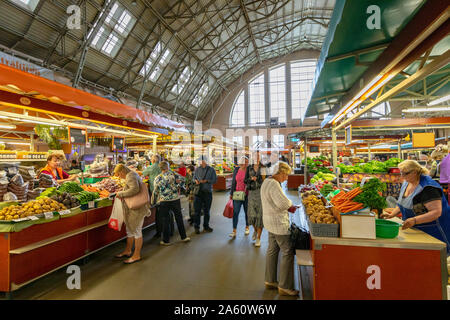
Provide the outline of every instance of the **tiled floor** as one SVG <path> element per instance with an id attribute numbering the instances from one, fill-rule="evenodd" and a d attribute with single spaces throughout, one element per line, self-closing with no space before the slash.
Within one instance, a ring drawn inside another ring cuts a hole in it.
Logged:
<path id="1" fill-rule="evenodd" d="M 189 243 L 178 242 L 171 247 L 161 247 L 157 239 L 151 239 L 155 231 L 151 229 L 144 230 L 144 245 L 142 253 L 143 260 L 133 265 L 125 265 L 119 260 L 112 258 L 124 248 L 124 240 L 91 255 L 85 264 L 79 264 L 81 268 L 81 290 L 69 290 L 66 285 L 68 275 L 64 268 L 34 282 L 13 293 L 13 299 L 162 299 L 166 300 L 177 299 L 224 299 L 228 300 L 239 299 L 297 299 L 290 297 L 280 297 L 276 290 L 265 290 L 264 285 L 265 259 L 267 247 L 267 232 L 264 230 L 260 248 L 253 247 L 251 236 L 244 236 L 244 212 L 241 212 L 237 238 L 230 241 L 228 235 L 232 229 L 231 220 L 222 216 L 223 209 L 228 198 L 228 193 L 218 191 L 214 196 L 212 210 L 211 225 L 214 229 L 214 233 L 203 233 L 196 235 L 193 228 L 186 223 L 187 233 L 193 240 Z M 289 195 L 295 203 L 299 201 L 294 191 L 290 191 Z M 187 203 L 183 201 L 184 214 L 187 215 Z M 179 241 L 179 236 L 176 231 L 173 241 Z"/>

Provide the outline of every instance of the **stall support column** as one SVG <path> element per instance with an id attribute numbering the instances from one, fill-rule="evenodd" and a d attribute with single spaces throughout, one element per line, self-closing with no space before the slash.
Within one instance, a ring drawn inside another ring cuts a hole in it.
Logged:
<path id="1" fill-rule="evenodd" d="M 369 142 L 368 145 L 368 160 L 371 161 L 372 159 L 371 154 L 371 150 Z"/>
<path id="2" fill-rule="evenodd" d="M 304 170 L 304 184 L 307 185 L 308 183 L 308 175 L 307 158 L 307 139 L 305 136 L 304 151 L 304 159 L 305 163 Z"/>
<path id="3" fill-rule="evenodd" d="M 35 151 L 34 140 L 34 136 L 32 133 L 30 136 L 30 152 L 34 152 Z"/>
<path id="4" fill-rule="evenodd" d="M 400 159 L 402 159 L 401 148 L 401 140 L 399 140 L 398 143 L 398 156 L 396 156 Z"/>
<path id="5" fill-rule="evenodd" d="M 157 137 L 155 134 L 153 137 L 153 143 L 152 150 L 153 154 L 156 154 L 157 152 Z"/>
<path id="6" fill-rule="evenodd" d="M 332 163 L 334 171 L 337 166 L 337 152 L 336 135 L 336 130 L 334 126 L 331 131 L 332 135 Z"/>

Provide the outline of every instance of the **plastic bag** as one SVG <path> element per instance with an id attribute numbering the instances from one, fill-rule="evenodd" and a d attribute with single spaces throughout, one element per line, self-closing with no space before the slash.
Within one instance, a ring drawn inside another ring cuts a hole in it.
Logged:
<path id="1" fill-rule="evenodd" d="M 3 197 L 3 201 L 16 201 L 18 200 L 17 196 L 13 193 L 11 192 L 7 192 Z"/>
<path id="2" fill-rule="evenodd" d="M 10 183 L 21 186 L 25 183 L 24 182 L 23 178 L 21 174 L 17 174 L 11 179 Z"/>
<path id="3" fill-rule="evenodd" d="M 114 230 L 119 231 L 120 231 L 123 223 L 123 204 L 121 200 L 120 199 L 116 199 L 113 206 L 111 215 L 109 219 L 108 227 Z"/>
<path id="4" fill-rule="evenodd" d="M 230 199 L 227 203 L 223 212 L 223 216 L 229 218 L 233 218 L 233 200 Z"/>

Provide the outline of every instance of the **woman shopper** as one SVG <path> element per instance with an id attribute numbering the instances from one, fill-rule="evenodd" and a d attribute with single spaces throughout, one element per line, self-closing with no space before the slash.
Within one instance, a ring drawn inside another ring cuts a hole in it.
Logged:
<path id="1" fill-rule="evenodd" d="M 123 201 L 123 210 L 124 222 L 126 227 L 127 237 L 126 249 L 115 257 L 120 258 L 125 257 L 129 258 L 123 262 L 126 264 L 131 264 L 141 260 L 141 255 L 140 255 L 143 242 L 142 233 L 142 228 L 145 217 L 151 214 L 150 208 L 148 203 L 141 207 L 136 209 L 129 209 L 127 206 L 125 201 Z M 138 173 L 130 169 L 123 164 L 118 164 L 114 170 L 114 174 L 125 180 L 125 185 L 122 191 L 118 192 L 116 196 L 116 201 L 135 196 L 141 191 L 142 181 Z M 134 244 L 134 252 L 132 252 L 133 242 Z"/>
<path id="2" fill-rule="evenodd" d="M 396 208 L 389 213 L 383 213 L 380 217 L 389 219 L 396 216 L 400 213 L 402 214 L 403 224 L 402 229 L 406 229 L 414 227 L 446 243 L 447 245 L 447 256 L 450 252 L 450 207 L 448 206 L 447 199 L 440 184 L 432 179 L 429 175 L 429 171 L 414 160 L 405 160 L 398 165 L 402 176 L 404 180 L 400 193 Z"/>
<path id="3" fill-rule="evenodd" d="M 233 227 L 233 231 L 229 235 L 233 240 L 236 236 L 236 232 L 239 216 L 240 211 L 242 206 L 244 207 L 245 219 L 246 226 L 245 231 L 245 235 L 249 235 L 249 226 L 247 212 L 248 199 L 246 190 L 245 179 L 246 172 L 248 164 L 248 158 L 244 156 L 239 159 L 239 166 L 234 169 L 231 188 L 230 197 L 233 201 L 233 217 L 232 221 Z"/>
<path id="4" fill-rule="evenodd" d="M 174 173 L 170 170 L 168 162 L 164 161 L 159 164 L 159 168 L 161 169 L 161 174 L 156 177 L 154 183 L 154 191 L 152 197 L 152 203 L 156 201 L 159 202 L 160 217 L 162 218 L 163 234 L 163 238 L 160 244 L 165 246 L 171 245 L 170 240 L 170 224 L 171 220 L 170 211 L 174 214 L 180 236 L 182 241 L 186 242 L 190 241 L 190 238 L 186 236 L 181 210 L 181 205 L 178 190 L 178 185 L 180 182 L 176 177 Z"/>
<path id="5" fill-rule="evenodd" d="M 247 167 L 245 178 L 245 182 L 248 193 L 248 223 L 253 226 L 254 232 L 252 238 L 255 242 L 255 247 L 260 247 L 260 241 L 263 227 L 262 210 L 261 194 L 260 192 L 261 186 L 265 177 L 265 172 L 258 160 L 252 165 Z"/>
<path id="6" fill-rule="evenodd" d="M 290 231 L 289 210 L 294 212 L 292 203 L 286 196 L 283 191 L 281 185 L 288 177 L 292 170 L 288 164 L 280 161 L 274 165 L 272 177 L 265 179 L 261 187 L 261 194 L 263 214 L 263 223 L 269 234 L 267 255 L 266 258 L 265 283 L 267 289 L 277 289 L 280 295 L 296 296 L 299 292 L 294 289 L 294 253 L 290 241 Z M 278 257 L 281 250 L 281 261 L 279 275 L 280 282 L 277 281 Z"/>

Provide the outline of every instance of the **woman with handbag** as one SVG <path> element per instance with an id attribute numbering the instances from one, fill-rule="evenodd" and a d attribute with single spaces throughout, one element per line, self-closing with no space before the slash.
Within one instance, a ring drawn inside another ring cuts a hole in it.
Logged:
<path id="1" fill-rule="evenodd" d="M 151 214 L 148 195 L 148 190 L 137 173 L 122 164 L 118 164 L 114 170 L 114 174 L 125 180 L 125 185 L 122 191 L 117 193 L 115 201 L 123 201 L 124 212 L 123 212 L 127 235 L 127 242 L 125 250 L 121 253 L 115 256 L 118 258 L 126 257 L 129 258 L 123 262 L 126 264 L 131 264 L 141 260 L 141 255 L 140 255 L 143 242 L 142 233 L 142 228 L 145 217 Z M 138 201 L 145 198 L 147 195 L 147 202 L 137 204 L 133 204 L 125 199 L 129 200 L 139 198 Z M 132 253 L 133 242 L 135 247 L 133 254 Z"/>
<path id="2" fill-rule="evenodd" d="M 260 241 L 263 227 L 262 210 L 262 206 L 260 190 L 262 184 L 265 177 L 265 170 L 257 159 L 253 165 L 247 167 L 245 178 L 245 182 L 248 193 L 248 223 L 253 226 L 254 232 L 252 238 L 255 242 L 255 247 L 260 247 Z"/>
<path id="3" fill-rule="evenodd" d="M 161 217 L 163 221 L 163 238 L 160 244 L 167 246 L 172 244 L 170 241 L 170 224 L 171 220 L 170 211 L 173 212 L 181 239 L 184 243 L 190 241 L 190 238 L 186 236 L 186 234 L 181 211 L 181 204 L 178 189 L 180 182 L 176 177 L 175 173 L 170 170 L 168 162 L 164 161 L 159 164 L 162 173 L 156 177 L 154 183 L 154 191 L 152 197 L 152 203 L 159 202 L 159 208 Z"/>
<path id="4" fill-rule="evenodd" d="M 234 169 L 231 188 L 230 197 L 233 201 L 233 232 L 228 235 L 233 239 L 236 237 L 236 232 L 238 221 L 240 211 L 242 206 L 244 207 L 245 219 L 246 226 L 245 231 L 245 235 L 249 235 L 249 228 L 247 212 L 247 207 L 248 203 L 247 192 L 245 182 L 245 177 L 248 164 L 248 158 L 244 156 L 239 159 L 239 166 Z"/>

